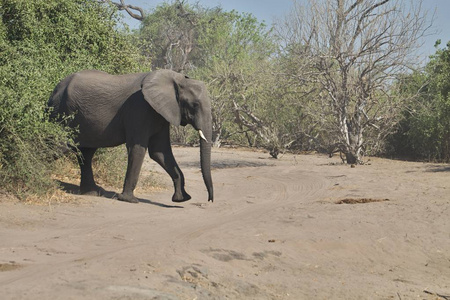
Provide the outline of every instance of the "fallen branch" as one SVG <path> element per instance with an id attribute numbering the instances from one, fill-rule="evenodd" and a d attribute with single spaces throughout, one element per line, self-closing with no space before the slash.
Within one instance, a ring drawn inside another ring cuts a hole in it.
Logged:
<path id="1" fill-rule="evenodd" d="M 432 296 L 437 296 L 444 299 L 449 300 L 450 300 L 450 295 L 445 295 L 433 292 L 426 290 L 422 291 L 427 294 L 434 295 Z"/>

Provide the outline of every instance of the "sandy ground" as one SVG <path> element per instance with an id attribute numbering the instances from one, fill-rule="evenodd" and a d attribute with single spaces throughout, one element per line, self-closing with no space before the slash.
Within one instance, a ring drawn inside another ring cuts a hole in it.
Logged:
<path id="1" fill-rule="evenodd" d="M 19 203 L 3 198 L 0 203 L 0 299 L 415 299 L 450 299 L 450 165 L 403 162 L 373 158 L 370 164 L 353 168 L 339 163 L 339 159 L 316 155 L 285 155 L 279 160 L 270 159 L 267 153 L 225 149 L 213 150 L 215 202 L 209 204 L 198 166 L 198 148 L 174 148 L 175 155 L 186 177 L 186 189 L 194 198 L 180 205 L 171 202 L 172 189 L 168 175 L 160 174 L 168 189 L 148 194 L 140 193 L 141 204 L 129 204 L 106 198 L 76 196 L 76 203 L 54 203 L 38 206 Z M 149 158 L 143 167 L 163 172 Z M 347 199 L 351 204 L 336 204 Z"/>

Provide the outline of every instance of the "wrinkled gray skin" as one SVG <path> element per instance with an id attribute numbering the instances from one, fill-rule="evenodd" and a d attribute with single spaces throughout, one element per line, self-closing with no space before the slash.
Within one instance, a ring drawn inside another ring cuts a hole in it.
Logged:
<path id="1" fill-rule="evenodd" d="M 58 84 L 49 99 L 48 106 L 52 108 L 51 119 L 60 120 L 63 115 L 74 115 L 74 119 L 70 122 L 70 126 L 80 128 L 76 139 L 81 155 L 77 155 L 81 170 L 81 180 L 80 189 L 82 194 L 101 195 L 104 190 L 95 184 L 91 165 L 93 156 L 98 147 L 112 147 L 125 143 L 128 151 L 128 165 L 122 193 L 118 195 L 119 200 L 135 203 L 139 202 L 134 193 L 143 161 L 147 149 L 151 158 L 163 167 L 173 180 L 175 191 L 171 201 L 179 202 L 188 201 L 191 197 L 185 190 L 184 176 L 173 156 L 170 141 L 170 124 L 183 126 L 190 124 L 200 133 L 200 147 L 201 170 L 208 193 L 208 201 L 213 201 L 213 188 L 210 164 L 212 132 L 211 105 L 203 82 L 190 79 L 181 74 L 167 70 L 160 70 L 148 73 L 121 75 L 111 75 L 97 70 L 88 70 L 69 75 Z"/>

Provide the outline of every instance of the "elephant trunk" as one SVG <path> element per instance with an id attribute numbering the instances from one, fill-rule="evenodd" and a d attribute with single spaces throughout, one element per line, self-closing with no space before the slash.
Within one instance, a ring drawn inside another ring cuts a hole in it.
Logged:
<path id="1" fill-rule="evenodd" d="M 213 202 L 213 186 L 211 172 L 211 162 L 212 130 L 209 128 L 204 131 L 199 130 L 200 140 L 200 156 L 201 170 L 205 185 L 207 189 L 208 193 L 208 201 Z"/>

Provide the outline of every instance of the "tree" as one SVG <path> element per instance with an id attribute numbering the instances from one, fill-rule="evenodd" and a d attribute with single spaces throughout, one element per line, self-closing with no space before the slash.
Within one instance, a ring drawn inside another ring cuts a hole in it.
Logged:
<path id="1" fill-rule="evenodd" d="M 292 14 L 286 18 L 285 23 L 277 25 L 277 32 L 284 45 L 284 54 L 290 57 L 292 64 L 297 68 L 289 75 L 305 88 L 304 93 L 316 92 L 316 110 L 313 114 L 324 120 L 331 120 L 327 129 L 335 137 L 334 145 L 344 153 L 348 164 L 360 163 L 364 154 L 364 149 L 379 142 L 390 131 L 397 122 L 400 109 L 403 100 L 389 90 L 396 76 L 416 67 L 419 60 L 414 56 L 421 39 L 429 28 L 426 15 L 422 8 L 422 1 L 388 0 L 329 0 L 313 1 L 309 0 L 307 6 L 302 6 L 296 1 Z M 374 141 L 367 140 L 367 136 L 374 136 Z"/>
<path id="2" fill-rule="evenodd" d="M 159 68 L 170 69 L 179 72 L 188 72 L 193 66 L 192 56 L 197 49 L 197 37 L 199 28 L 203 22 L 201 20 L 208 14 L 208 10 L 198 5 L 192 6 L 187 3 L 175 1 L 172 4 L 164 3 L 158 6 L 144 18 L 140 28 L 138 37 L 145 55 L 152 58 L 153 66 L 154 69 Z"/>
<path id="3" fill-rule="evenodd" d="M 176 1 L 171 4 L 163 4 L 147 15 L 140 29 L 139 36 L 143 41 L 143 47 L 146 54 L 153 57 L 153 68 L 169 68 L 186 74 L 202 80 L 206 82 L 212 99 L 214 143 L 218 147 L 224 139 L 238 141 L 242 139 L 247 140 L 251 146 L 255 137 L 249 137 L 255 134 L 267 144 L 271 143 L 269 136 L 274 137 L 272 133 L 268 133 L 270 126 L 265 118 L 258 125 L 254 124 L 255 113 L 259 114 L 262 110 L 260 103 L 267 101 L 267 93 L 263 95 L 262 90 L 266 91 L 272 89 L 266 77 L 271 75 L 270 55 L 274 53 L 275 49 L 265 25 L 249 14 L 240 14 L 236 11 L 226 12 L 219 7 L 207 8 L 197 5 L 192 6 L 184 2 Z M 176 136 L 185 141 L 179 130 L 174 129 Z M 244 115 L 249 116 L 253 115 L 254 119 L 246 119 Z M 250 111 L 251 108 L 259 109 Z"/>
<path id="4" fill-rule="evenodd" d="M 193 70 L 204 64 L 205 57 L 204 46 L 209 42 L 204 39 L 205 35 L 202 33 L 214 31 L 215 20 L 219 19 L 222 12 L 220 8 L 208 9 L 197 4 L 193 6 L 183 1 L 174 1 L 171 3 L 163 3 L 147 14 L 142 23 L 136 38 L 138 39 L 143 54 L 148 57 L 151 57 L 153 69 L 169 69 L 188 74 Z M 184 143 L 190 143 L 192 137 L 197 135 L 192 133 L 188 127 L 172 127 L 172 140 L 176 142 Z"/>
<path id="5" fill-rule="evenodd" d="M 261 112 L 263 112 L 263 103 L 269 101 L 269 90 L 273 90 L 271 69 L 273 65 L 270 59 L 276 48 L 264 23 L 259 23 L 257 19 L 249 14 L 240 14 L 235 11 L 227 12 L 215 10 L 198 35 L 200 59 L 197 67 L 192 73 L 207 81 L 213 102 L 213 111 L 214 141 L 217 146 L 224 140 L 244 143 L 255 147 L 259 138 L 268 149 L 273 149 L 277 143 L 274 139 L 276 135 L 271 129 L 270 123 Z"/>

